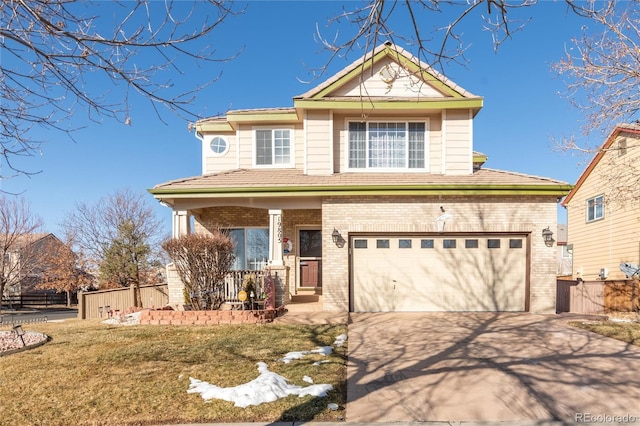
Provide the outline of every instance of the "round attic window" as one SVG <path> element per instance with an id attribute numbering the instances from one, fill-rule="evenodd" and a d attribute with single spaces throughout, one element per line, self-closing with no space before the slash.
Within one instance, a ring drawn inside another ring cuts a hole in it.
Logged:
<path id="1" fill-rule="evenodd" d="M 217 136 L 211 140 L 210 144 L 210 148 L 213 153 L 217 155 L 221 155 L 225 153 L 228 150 L 229 146 L 227 142 L 223 137 Z"/>

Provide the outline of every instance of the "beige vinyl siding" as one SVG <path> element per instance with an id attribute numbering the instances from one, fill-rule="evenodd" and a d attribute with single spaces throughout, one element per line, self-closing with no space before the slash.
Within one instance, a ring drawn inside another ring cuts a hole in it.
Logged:
<path id="1" fill-rule="evenodd" d="M 239 154 L 239 168 L 253 168 L 253 141 L 254 139 L 251 124 L 242 124 L 238 126 L 237 132 L 238 136 Z"/>
<path id="2" fill-rule="evenodd" d="M 346 96 L 357 97 L 393 97 L 416 98 L 444 98 L 443 94 L 429 85 L 419 80 L 406 71 L 399 67 L 397 64 L 388 58 L 373 65 L 373 68 L 365 71 L 360 74 L 360 78 L 356 78 L 350 81 L 330 94 L 329 97 L 335 96 L 340 97 Z M 380 73 L 387 65 L 390 71 L 385 73 L 393 75 L 395 78 L 387 83 L 381 77 Z"/>
<path id="3" fill-rule="evenodd" d="M 310 175 L 315 175 L 322 174 L 324 175 L 332 173 L 332 159 L 331 155 L 332 151 L 331 140 L 332 135 L 331 130 L 331 116 L 329 111 L 308 111 L 306 119 L 306 153 L 302 150 L 306 157 L 304 161 L 306 162 L 306 173 Z"/>
<path id="4" fill-rule="evenodd" d="M 204 135 L 202 144 L 203 174 L 214 173 L 223 171 L 236 169 L 238 166 L 237 147 L 236 138 L 234 133 L 219 133 Z M 229 145 L 228 151 L 222 155 L 217 155 L 212 152 L 210 148 L 210 141 L 217 136 L 221 136 L 226 140 Z"/>
<path id="5" fill-rule="evenodd" d="M 622 205 L 612 200 L 612 189 L 618 184 L 609 171 L 612 166 L 614 170 L 620 168 L 620 162 L 640 162 L 640 147 L 630 144 L 626 156 L 618 157 L 617 150 L 609 151 L 585 180 L 567 206 L 568 222 L 568 243 L 573 245 L 573 278 L 581 277 L 584 281 L 598 279 L 601 268 L 607 268 L 609 273 L 607 279 L 615 280 L 626 278 L 619 268 L 619 264 L 625 262 L 640 264 L 640 211 L 631 205 Z M 586 200 L 602 194 L 605 198 L 604 218 L 587 223 Z"/>
<path id="6" fill-rule="evenodd" d="M 470 111 L 466 110 L 449 110 L 444 117 L 446 121 L 444 125 L 445 133 L 444 137 L 445 149 L 445 174 L 451 175 L 472 174 L 472 120 Z"/>
<path id="7" fill-rule="evenodd" d="M 436 174 L 443 174 L 443 150 L 442 127 L 442 115 L 438 114 L 430 117 L 429 121 L 428 132 L 429 154 L 428 153 L 429 169 L 430 172 Z"/>

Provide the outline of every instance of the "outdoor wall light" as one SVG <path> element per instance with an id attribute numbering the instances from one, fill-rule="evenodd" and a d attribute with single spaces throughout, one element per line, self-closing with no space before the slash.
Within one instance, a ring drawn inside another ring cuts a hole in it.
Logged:
<path id="1" fill-rule="evenodd" d="M 23 347 L 26 346 L 24 339 L 24 337 L 23 337 L 25 333 L 20 324 L 18 324 L 13 326 L 13 330 L 16 335 L 16 336 L 20 337 L 21 340 L 23 344 Z"/>
<path id="2" fill-rule="evenodd" d="M 542 236 L 546 246 L 550 248 L 553 244 L 555 240 L 553 238 L 553 233 L 548 226 L 547 228 L 543 229 L 542 232 Z"/>
<path id="3" fill-rule="evenodd" d="M 339 232 L 335 227 L 332 233 L 332 241 L 335 243 L 333 244 L 338 244 L 341 238 L 341 234 Z"/>
<path id="4" fill-rule="evenodd" d="M 331 235 L 332 236 L 332 240 L 337 247 L 341 248 L 345 246 L 346 241 L 335 227 Z"/>

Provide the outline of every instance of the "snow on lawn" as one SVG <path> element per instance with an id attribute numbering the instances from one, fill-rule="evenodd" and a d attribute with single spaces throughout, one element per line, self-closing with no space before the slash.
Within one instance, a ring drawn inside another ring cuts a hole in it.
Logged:
<path id="1" fill-rule="evenodd" d="M 272 402 L 290 395 L 297 395 L 301 397 L 308 395 L 321 397 L 326 396 L 327 392 L 333 389 L 333 386 L 329 384 L 320 384 L 303 387 L 289 384 L 285 378 L 273 372 L 269 371 L 267 365 L 263 362 L 257 363 L 260 375 L 255 379 L 249 382 L 235 387 L 223 388 L 190 377 L 191 383 L 187 393 L 199 393 L 205 401 L 213 399 L 218 399 L 233 402 L 235 406 L 243 408 L 252 405 L 259 405 L 266 402 Z"/>
<path id="2" fill-rule="evenodd" d="M 190 378 L 190 385 L 187 392 L 200 394 L 205 401 L 217 399 L 233 402 L 235 406 L 243 408 L 252 405 L 259 405 L 266 402 L 272 402 L 290 395 L 297 395 L 301 397 L 308 395 L 320 397 L 328 395 L 326 394 L 334 388 L 329 384 L 314 384 L 306 386 L 289 385 L 287 379 L 269 370 L 265 362 L 257 362 L 259 377 L 249 382 L 235 387 L 223 388 L 214 385 L 194 378 Z M 329 345 L 309 351 L 290 352 L 278 361 L 289 363 L 295 359 L 300 359 L 309 354 L 318 353 L 326 356 L 332 353 L 333 348 Z M 340 347 L 346 342 L 347 336 L 342 334 L 335 340 L 334 345 Z M 302 379 L 309 383 L 314 383 L 310 377 L 306 376 Z"/>

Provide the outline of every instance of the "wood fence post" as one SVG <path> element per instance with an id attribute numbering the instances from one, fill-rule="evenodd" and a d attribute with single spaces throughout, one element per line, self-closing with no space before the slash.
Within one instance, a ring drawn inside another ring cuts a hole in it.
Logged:
<path id="1" fill-rule="evenodd" d="M 79 290 L 78 295 L 78 319 L 86 319 L 85 304 L 85 299 L 84 292 Z"/>

